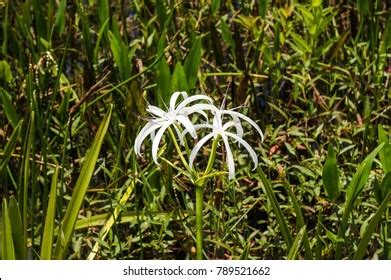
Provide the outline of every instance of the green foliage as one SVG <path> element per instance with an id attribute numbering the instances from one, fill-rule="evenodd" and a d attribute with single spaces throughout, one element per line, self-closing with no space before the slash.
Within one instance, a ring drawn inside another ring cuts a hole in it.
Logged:
<path id="1" fill-rule="evenodd" d="M 173 143 L 167 138 L 161 141 L 167 159 L 156 167 L 149 157 L 150 143 L 143 146 L 143 156 L 136 158 L 132 149 L 135 135 L 148 116 L 144 106 L 147 102 L 165 109 L 173 91 L 186 90 L 189 94 L 204 93 L 218 101 L 225 99 L 226 108 L 233 108 L 255 119 L 265 133 L 265 143 L 260 143 L 252 133 L 244 135 L 257 152 L 260 164 L 256 173 L 240 147 L 233 152 L 237 163 L 236 180 L 230 181 L 217 169 L 225 164 L 224 160 L 216 163 L 204 191 L 203 229 L 207 234 L 204 243 L 204 257 L 212 259 L 387 259 L 391 257 L 389 216 L 391 165 L 390 120 L 390 66 L 391 28 L 390 5 L 382 1 L 348 1 L 343 5 L 322 1 L 208 1 L 209 5 L 201 5 L 202 1 L 152 1 L 155 5 L 142 1 L 126 2 L 102 0 L 80 1 L 7 1 L 3 7 L 0 70 L 0 192 L 2 196 L 1 235 L 2 259 L 88 259 L 192 259 L 196 236 L 194 229 L 195 192 L 179 170 L 185 169 L 173 152 Z M 205 167 L 207 163 L 201 156 L 198 165 Z M 211 152 L 206 148 L 202 153 L 206 156 Z"/>

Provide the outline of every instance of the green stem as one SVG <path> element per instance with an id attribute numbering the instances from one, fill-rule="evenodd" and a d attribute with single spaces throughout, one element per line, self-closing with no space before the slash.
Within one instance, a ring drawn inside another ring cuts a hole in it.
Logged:
<path id="1" fill-rule="evenodd" d="M 187 171 L 191 174 L 191 169 L 188 164 L 186 160 L 183 156 L 183 155 L 175 136 L 171 128 L 169 126 L 168 130 L 173 141 L 175 147 L 181 160 Z"/>
<path id="2" fill-rule="evenodd" d="M 196 248 L 197 260 L 202 260 L 203 256 L 202 250 L 203 244 L 202 246 L 203 238 L 202 240 L 203 229 L 202 231 L 203 223 L 203 197 L 204 187 L 202 186 L 196 186 Z"/>
<path id="3" fill-rule="evenodd" d="M 217 147 L 219 139 L 219 135 L 217 135 L 217 136 L 214 140 L 212 144 L 212 148 L 210 156 L 208 162 L 207 167 L 204 173 L 204 175 L 207 175 L 211 170 L 213 166 L 213 164 L 215 160 Z"/>

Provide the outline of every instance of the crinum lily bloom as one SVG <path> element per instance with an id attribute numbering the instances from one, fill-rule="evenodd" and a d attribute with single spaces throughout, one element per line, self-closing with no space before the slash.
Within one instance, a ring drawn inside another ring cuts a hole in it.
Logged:
<path id="1" fill-rule="evenodd" d="M 189 106 L 188 105 L 196 101 L 206 101 L 211 103 L 213 101 L 210 97 L 203 95 L 196 95 L 188 97 L 187 92 L 174 92 L 170 99 L 168 111 L 165 111 L 158 107 L 150 105 L 148 106 L 147 110 L 152 116 L 147 124 L 142 129 L 137 136 L 135 140 L 134 147 L 135 154 L 139 156 L 142 143 L 147 136 L 151 134 L 152 142 L 152 157 L 155 163 L 158 164 L 157 157 L 159 144 L 164 133 L 170 126 L 173 126 L 178 136 L 181 143 L 183 144 L 183 138 L 179 129 L 178 126 L 182 125 L 190 134 L 195 140 L 197 137 L 196 130 L 189 118 L 189 114 L 198 113 L 204 116 L 208 116 L 203 110 L 210 110 L 209 103 L 200 103 Z M 177 100 L 180 95 L 184 99 L 177 105 Z"/>
<path id="2" fill-rule="evenodd" d="M 257 130 L 261 137 L 263 142 L 263 134 L 261 130 L 257 124 L 252 120 L 246 116 L 233 110 L 219 109 L 216 108 L 216 110 L 212 111 L 214 113 L 213 124 L 200 124 L 195 126 L 196 129 L 201 128 L 208 128 L 212 131 L 202 138 L 194 147 L 190 155 L 189 165 L 192 169 L 194 160 L 197 154 L 203 145 L 209 140 L 213 138 L 221 137 L 223 141 L 225 147 L 226 153 L 226 159 L 228 167 L 229 175 L 229 179 L 233 179 L 235 174 L 235 168 L 233 156 L 229 142 L 228 138 L 232 138 L 246 149 L 250 155 L 254 163 L 254 169 L 256 169 L 258 162 L 257 156 L 255 152 L 247 142 L 243 138 L 243 128 L 240 119 L 242 119 L 247 122 L 251 125 Z M 233 119 L 223 123 L 224 115 L 228 115 Z M 236 129 L 236 133 L 229 131 L 232 127 Z"/>

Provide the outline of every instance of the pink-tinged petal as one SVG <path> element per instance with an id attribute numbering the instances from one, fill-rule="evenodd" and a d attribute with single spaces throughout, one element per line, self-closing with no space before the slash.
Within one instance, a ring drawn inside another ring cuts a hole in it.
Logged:
<path id="1" fill-rule="evenodd" d="M 152 133 L 157 129 L 161 126 L 160 125 L 152 122 L 148 122 L 142 129 L 137 136 L 135 140 L 134 147 L 135 154 L 139 156 L 140 152 L 141 145 L 145 138 Z"/>
<path id="2" fill-rule="evenodd" d="M 213 133 L 209 133 L 200 140 L 194 147 L 190 155 L 189 161 L 189 165 L 191 169 L 193 165 L 193 162 L 198 152 L 203 145 L 210 139 L 216 135 Z"/>

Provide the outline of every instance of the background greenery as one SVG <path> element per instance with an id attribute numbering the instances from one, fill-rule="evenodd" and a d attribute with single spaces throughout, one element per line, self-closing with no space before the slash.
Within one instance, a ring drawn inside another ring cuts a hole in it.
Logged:
<path id="1" fill-rule="evenodd" d="M 41 0 L 1 1 L 0 110 L 0 139 L 1 253 L 3 259 L 176 259 L 195 258 L 194 189 L 168 165 L 155 166 L 150 158 L 150 143 L 146 141 L 144 157 L 136 158 L 132 149 L 134 137 L 144 123 L 146 102 L 163 107 L 173 91 L 185 90 L 192 94 L 205 93 L 220 102 L 227 92 L 229 108 L 241 106 L 240 111 L 256 120 L 265 133 L 266 139 L 261 144 L 253 132 L 245 136 L 259 154 L 260 166 L 254 173 L 248 157 L 238 149 L 235 156 L 237 165 L 236 180 L 229 182 L 224 177 L 210 182 L 205 191 L 204 232 L 204 256 L 211 259 L 334 259 L 391 258 L 389 201 L 391 184 L 390 104 L 391 42 L 391 1 L 316 0 L 308 1 L 216 1 L 191 1 Z M 168 140 L 164 153 L 165 157 L 179 163 Z M 220 162 L 215 168 L 224 168 L 224 162 Z"/>

